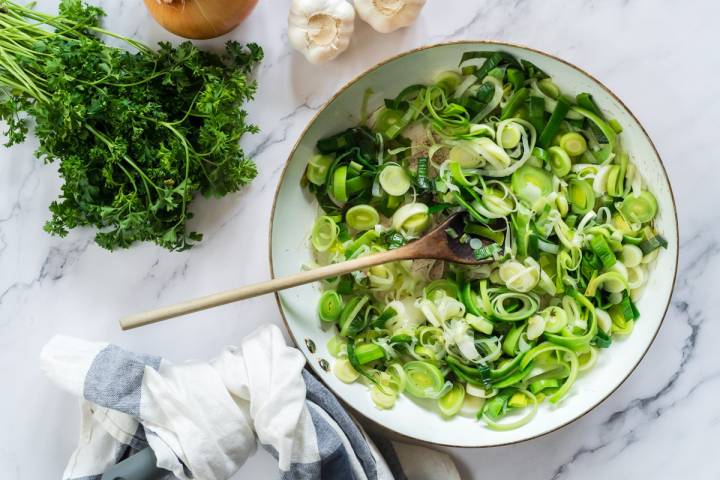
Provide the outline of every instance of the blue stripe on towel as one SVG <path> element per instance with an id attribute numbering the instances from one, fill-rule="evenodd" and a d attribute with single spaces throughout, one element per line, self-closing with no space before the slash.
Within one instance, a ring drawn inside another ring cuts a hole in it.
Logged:
<path id="1" fill-rule="evenodd" d="M 360 430 L 349 415 L 330 391 L 323 385 L 305 368 L 302 373 L 306 386 L 307 391 L 306 396 L 308 400 L 314 402 L 328 414 L 339 426 L 347 437 L 353 449 L 363 468 L 368 480 L 377 480 L 377 470 L 374 458 L 365 438 Z"/>
<path id="2" fill-rule="evenodd" d="M 351 463 L 349 456 L 354 454 L 345 450 L 345 446 L 336 430 L 315 410 L 321 408 L 308 402 L 308 408 L 316 433 L 318 448 L 322 464 L 320 479 L 325 480 L 345 479 L 350 480 L 355 479 Z"/>
<path id="3" fill-rule="evenodd" d="M 315 462 L 307 463 L 291 463 L 290 470 L 288 471 L 281 471 L 280 480 L 319 480 L 321 477 L 321 464 L 320 460 Z M 262 444 L 260 445 L 273 456 L 277 461 L 278 457 L 278 452 L 272 445 Z"/>
<path id="4" fill-rule="evenodd" d="M 95 404 L 120 411 L 136 418 L 140 416 L 140 406 L 141 390 L 145 366 L 149 366 L 157 370 L 161 362 L 161 357 L 134 354 L 125 351 L 114 345 L 109 345 L 98 353 L 90 367 L 86 376 L 84 386 L 84 397 Z"/>

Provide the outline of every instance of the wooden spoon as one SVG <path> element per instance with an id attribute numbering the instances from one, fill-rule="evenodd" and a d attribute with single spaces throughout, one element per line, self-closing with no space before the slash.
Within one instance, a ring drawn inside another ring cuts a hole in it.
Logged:
<path id="1" fill-rule="evenodd" d="M 340 263 L 337 263 L 288 276 L 223 292 L 125 317 L 120 320 L 121 329 L 127 330 L 179 316 L 241 300 L 313 282 L 331 277 L 335 277 L 381 264 L 410 259 L 435 259 L 469 265 L 475 265 L 492 261 L 492 257 L 484 260 L 477 260 L 474 255 L 474 249 L 467 243 L 462 243 L 448 235 L 447 230 L 451 228 L 457 232 L 462 232 L 464 228 L 463 214 L 455 214 L 427 234 L 417 240 L 402 247 Z M 483 246 L 489 244 L 490 240 L 482 239 Z"/>

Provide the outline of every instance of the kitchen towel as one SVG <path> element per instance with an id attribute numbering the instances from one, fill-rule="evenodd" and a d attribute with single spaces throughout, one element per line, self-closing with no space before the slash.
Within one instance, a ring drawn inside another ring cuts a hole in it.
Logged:
<path id="1" fill-rule="evenodd" d="M 81 432 L 78 446 L 69 461 L 63 476 L 64 480 L 98 480 L 107 468 L 149 445 L 154 450 L 158 466 L 170 471 L 180 480 L 225 480 L 230 478 L 255 451 L 258 443 L 278 459 L 279 477 L 284 480 L 322 480 L 460 479 L 454 464 L 446 454 L 428 448 L 393 442 L 380 438 L 374 443 L 330 392 L 305 367 L 305 359 L 299 351 L 287 346 L 278 327 L 269 324 L 244 338 L 239 347 L 227 347 L 215 360 L 175 365 L 158 357 L 131 353 L 111 344 L 91 342 L 60 336 L 53 338 L 44 348 L 41 355 L 42 368 L 57 385 L 81 398 Z"/>

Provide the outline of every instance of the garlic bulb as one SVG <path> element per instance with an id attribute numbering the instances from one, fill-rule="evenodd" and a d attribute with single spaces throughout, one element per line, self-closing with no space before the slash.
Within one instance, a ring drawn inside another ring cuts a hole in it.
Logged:
<path id="1" fill-rule="evenodd" d="M 288 35 L 291 45 L 305 56 L 308 61 L 314 64 L 323 63 L 331 60 L 347 49 L 354 29 L 354 22 L 355 12 L 352 6 L 344 0 L 293 0 L 290 9 Z"/>
<path id="2" fill-rule="evenodd" d="M 382 33 L 388 33 L 403 27 L 407 27 L 415 21 L 424 5 L 427 0 L 355 0 L 354 4 L 359 16 L 375 30 Z"/>

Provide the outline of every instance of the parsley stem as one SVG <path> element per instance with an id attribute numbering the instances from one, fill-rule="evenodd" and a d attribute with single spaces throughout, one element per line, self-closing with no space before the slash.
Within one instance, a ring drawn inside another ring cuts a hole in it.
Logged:
<path id="1" fill-rule="evenodd" d="M 10 86 L 14 89 L 25 92 L 31 95 L 34 93 L 23 85 L 22 85 L 7 77 L 0 75 L 0 83 L 4 85 Z"/>
<path id="2" fill-rule="evenodd" d="M 185 151 L 185 177 L 182 183 L 184 184 L 185 188 L 182 197 L 182 210 L 181 217 L 178 221 L 179 224 L 184 221 L 186 214 L 186 204 L 189 185 L 188 185 L 190 161 L 190 152 L 186 137 L 179 132 L 176 128 L 169 123 L 165 122 L 160 122 L 160 124 L 164 126 L 174 133 L 181 142 Z"/>
<path id="3" fill-rule="evenodd" d="M 43 102 L 47 102 L 48 100 L 47 96 L 35 84 L 25 73 L 23 69 L 17 65 L 15 61 L 11 59 L 4 48 L 0 48 L 0 66 L 4 67 L 7 72 L 16 78 L 26 89 L 30 91 L 35 98 Z"/>
<path id="4" fill-rule="evenodd" d="M 148 183 L 154 187 L 156 191 L 160 190 L 159 188 L 145 173 L 133 160 L 126 155 L 123 155 L 123 159 L 137 171 L 144 183 L 149 200 L 152 197 L 149 190 Z M 88 124 L 84 126 L 99 139 L 108 146 L 109 150 L 113 152 L 115 148 L 114 143 L 101 133 Z"/>

